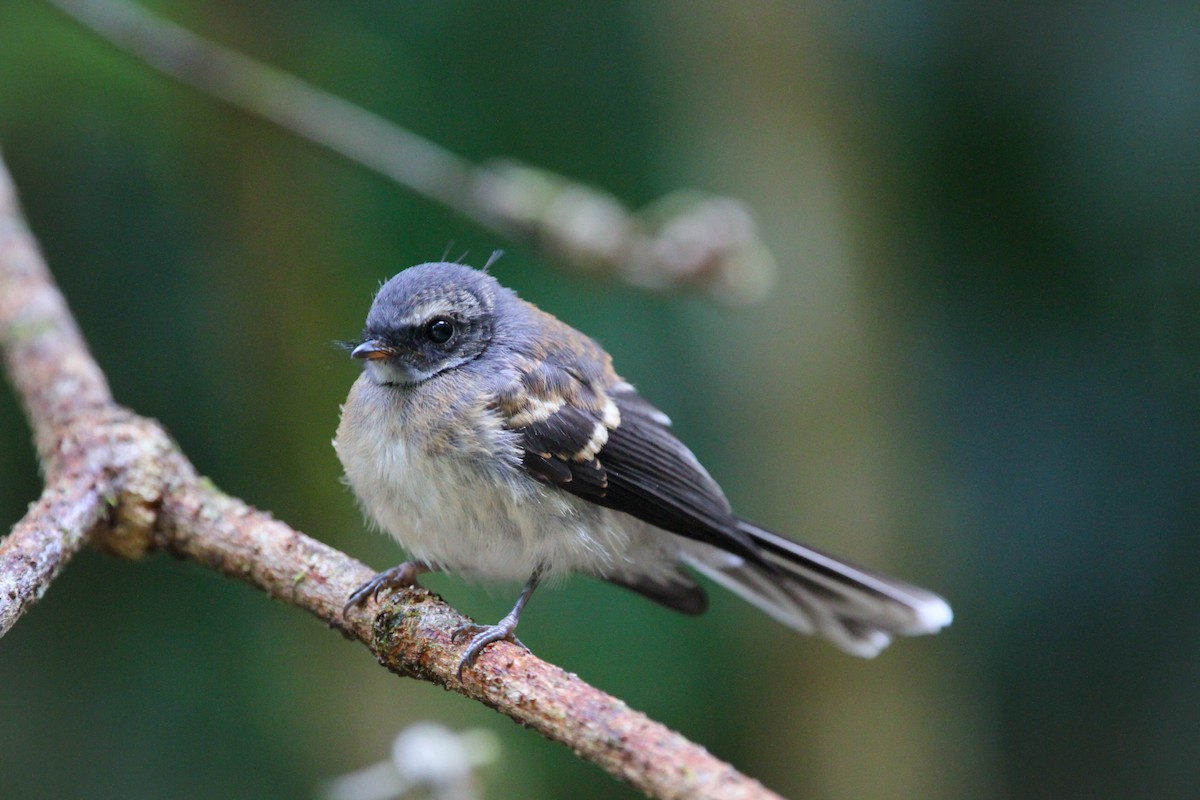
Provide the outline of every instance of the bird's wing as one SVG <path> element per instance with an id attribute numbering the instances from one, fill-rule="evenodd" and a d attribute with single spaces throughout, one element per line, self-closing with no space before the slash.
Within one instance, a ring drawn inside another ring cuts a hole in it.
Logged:
<path id="1" fill-rule="evenodd" d="M 721 490 L 687 448 L 669 432 L 669 419 L 615 375 L 599 347 L 579 358 L 562 352 L 521 363 L 512 381 L 500 392 L 497 406 L 507 428 L 520 434 L 523 470 L 536 479 L 600 505 L 623 512 L 672 533 L 714 546 L 726 554 L 689 550 L 680 554 L 685 562 L 749 600 L 786 625 L 807 633 L 819 632 L 849 653 L 870 657 L 886 646 L 894 635 L 930 634 L 949 623 L 952 615 L 946 602 L 932 593 L 852 565 L 735 518 Z M 638 580 L 611 579 L 660 602 L 691 614 L 704 610 L 701 590 Z"/>
<path id="2" fill-rule="evenodd" d="M 688 449 L 669 430 L 669 419 L 613 372 L 604 353 L 595 346 L 595 352 L 579 353 L 562 348 L 540 359 L 519 359 L 511 381 L 498 392 L 496 405 L 506 428 L 520 434 L 523 468 L 531 477 L 594 503 L 616 510 L 678 535 L 706 543 L 759 563 L 763 558 L 741 531 L 721 490 Z"/>

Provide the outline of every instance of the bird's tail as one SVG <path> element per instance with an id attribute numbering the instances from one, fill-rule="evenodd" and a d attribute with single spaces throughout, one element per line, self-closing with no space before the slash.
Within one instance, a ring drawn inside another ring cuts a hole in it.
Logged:
<path id="1" fill-rule="evenodd" d="M 846 652 L 870 659 L 887 646 L 895 635 L 918 635 L 934 633 L 951 623 L 953 615 L 947 602 L 932 592 L 849 563 L 800 544 L 739 519 L 739 529 L 750 538 L 763 557 L 763 563 L 753 563 L 742 558 L 706 548 L 703 553 L 693 551 L 684 557 L 688 564 L 755 605 L 785 625 L 805 633 L 819 633 Z"/>

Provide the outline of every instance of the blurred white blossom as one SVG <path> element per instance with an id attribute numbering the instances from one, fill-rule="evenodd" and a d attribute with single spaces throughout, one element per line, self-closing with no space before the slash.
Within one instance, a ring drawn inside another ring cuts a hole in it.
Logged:
<path id="1" fill-rule="evenodd" d="M 478 768 L 496 761 L 500 751 L 499 743 L 491 732 L 481 729 L 472 729 L 457 733 L 433 722 L 418 722 L 403 730 L 394 740 L 390 759 L 335 778 L 321 787 L 317 796 L 323 800 L 392 800 L 409 797 L 429 797 L 438 800 L 475 800 L 482 797 L 481 785 L 476 774 Z"/>

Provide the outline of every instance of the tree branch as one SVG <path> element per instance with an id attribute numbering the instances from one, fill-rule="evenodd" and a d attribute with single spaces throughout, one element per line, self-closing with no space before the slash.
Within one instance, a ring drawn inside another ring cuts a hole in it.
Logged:
<path id="1" fill-rule="evenodd" d="M 102 489 L 81 480 L 49 485 L 27 514 L 0 543 L 0 638 L 10 629 L 24 611 L 44 594 L 50 583 L 70 558 L 84 546 L 88 534 L 105 516 L 107 510 Z"/>
<path id="2" fill-rule="evenodd" d="M 222 493 L 200 476 L 159 425 L 116 405 L 18 210 L 12 183 L 0 162 L 0 341 L 6 370 L 34 430 L 47 481 L 45 493 L 0 545 L 0 636 L 44 593 L 51 580 L 86 541 L 130 559 L 159 548 L 257 587 L 365 644 L 390 671 L 439 684 L 479 701 L 536 730 L 652 796 L 663 798 L 767 798 L 776 796 L 673 731 L 509 642 L 489 647 L 461 682 L 456 675 L 462 645 L 453 642 L 452 632 L 467 620 L 434 595 L 420 588 L 392 595 L 372 618 L 370 605 L 343 618 L 341 609 L 349 593 L 373 574 L 365 565 Z"/>
<path id="3" fill-rule="evenodd" d="M 20 213 L 15 188 L 7 171 L 0 166 L 0 252 L 3 287 L 0 297 L 0 339 L 5 367 L 34 433 L 38 454 L 44 468 L 51 473 L 59 467 L 58 439 L 76 415 L 113 405 L 113 400 L 105 377 L 91 356 L 63 297 L 54 285 L 35 242 Z"/>
<path id="4" fill-rule="evenodd" d="M 460 214 L 483 227 L 547 253 L 560 262 L 588 273 L 612 275 L 635 285 L 657 289 L 694 288 L 732 305 L 753 302 L 765 298 L 773 281 L 776 262 L 758 235 L 754 214 L 742 201 L 689 190 L 676 192 L 634 214 L 607 192 L 534 167 L 506 160 L 479 167 L 415 133 L 284 72 L 202 38 L 135 5 L 117 0 L 46 0 L 50 4 L 114 46 L 168 76 L 338 154 Z"/>

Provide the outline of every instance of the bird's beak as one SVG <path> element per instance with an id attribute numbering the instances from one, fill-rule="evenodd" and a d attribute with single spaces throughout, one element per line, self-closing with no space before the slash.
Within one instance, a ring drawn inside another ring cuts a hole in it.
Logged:
<path id="1" fill-rule="evenodd" d="M 376 360 L 388 358 L 396 353 L 394 349 L 375 339 L 370 339 L 359 344 L 352 350 L 351 355 L 354 359 L 372 360 Z"/>

